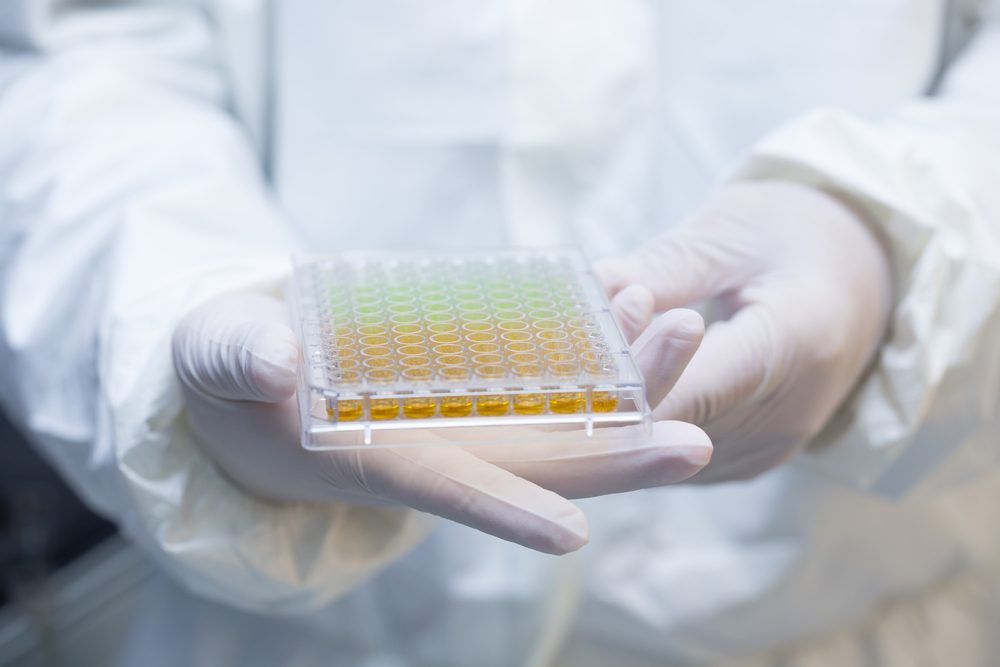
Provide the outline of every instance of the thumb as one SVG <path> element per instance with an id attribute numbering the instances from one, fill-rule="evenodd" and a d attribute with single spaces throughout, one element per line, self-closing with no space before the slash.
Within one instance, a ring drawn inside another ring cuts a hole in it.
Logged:
<path id="1" fill-rule="evenodd" d="M 653 296 L 653 308 L 657 311 L 664 311 L 716 296 L 741 284 L 753 268 L 737 241 L 714 234 L 700 232 L 696 223 L 669 232 L 626 255 L 598 260 L 593 267 L 594 273 L 609 295 L 614 298 L 626 291 L 630 285 L 644 285 Z"/>
<path id="2" fill-rule="evenodd" d="M 296 338 L 288 326 L 287 309 L 282 301 L 255 293 L 230 293 L 211 300 L 189 313 L 175 329 L 172 344 L 173 363 L 179 378 L 191 390 L 205 396 L 231 400 L 244 400 L 277 403 L 288 398 L 295 392 L 298 351 Z"/>
<path id="3" fill-rule="evenodd" d="M 631 285 L 619 292 L 613 299 L 611 303 L 611 309 L 622 330 L 629 344 L 633 343 L 646 328 L 649 324 L 653 315 L 653 297 L 648 288 L 641 285 Z"/>

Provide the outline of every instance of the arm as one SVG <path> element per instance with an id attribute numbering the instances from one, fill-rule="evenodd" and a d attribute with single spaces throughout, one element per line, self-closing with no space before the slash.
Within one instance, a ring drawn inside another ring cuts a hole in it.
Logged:
<path id="1" fill-rule="evenodd" d="M 971 45 L 946 74 L 941 98 L 917 100 L 881 123 L 867 123 L 840 112 L 815 111 L 760 142 L 732 179 L 680 226 L 623 258 L 604 260 L 597 267 L 619 313 L 640 313 L 624 320 L 648 321 L 649 313 L 712 298 L 722 317 L 710 326 L 701 347 L 671 393 L 653 411 L 657 419 L 681 419 L 702 425 L 716 444 L 712 462 L 692 480 L 705 483 L 751 478 L 780 464 L 812 444 L 794 463 L 851 486 L 891 496 L 924 492 L 958 482 L 998 461 L 996 408 L 1000 385 L 1000 196 L 996 158 L 1000 153 L 1000 34 L 995 4 Z"/>
<path id="2" fill-rule="evenodd" d="M 428 531 L 427 511 L 535 549 L 561 554 L 587 542 L 586 518 L 567 498 L 620 492 L 678 481 L 705 465 L 712 448 L 702 432 L 686 424 L 662 424 L 649 436 L 636 437 L 634 429 L 609 429 L 600 446 L 582 447 L 573 433 L 477 456 L 457 446 L 332 453 L 305 452 L 299 445 L 294 393 L 297 350 L 281 300 L 275 297 L 293 244 L 269 197 L 243 129 L 225 112 L 227 92 L 215 58 L 216 41 L 207 18 L 195 4 L 112 3 L 73 5 L 24 0 L 3 6 L 13 12 L 0 41 L 0 232 L 4 234 L 0 260 L 0 398 L 78 491 L 194 591 L 245 608 L 286 612 L 317 607 L 360 584 L 414 546 Z M 700 318 L 682 317 L 648 335 L 639 363 L 667 360 L 682 369 L 700 338 Z"/>
<path id="3" fill-rule="evenodd" d="M 957 483 L 995 464 L 1000 454 L 997 403 L 1000 391 L 1000 133 L 1000 2 L 984 6 L 977 36 L 946 71 L 939 97 L 918 99 L 881 123 L 866 123 L 839 112 L 816 112 L 762 141 L 737 175 L 738 180 L 783 178 L 830 191 L 860 211 L 889 252 L 895 295 L 889 333 L 869 373 L 799 462 L 821 473 L 866 489 L 893 496 L 931 491 Z"/>
<path id="4" fill-rule="evenodd" d="M 227 92 L 215 58 L 210 20 L 194 4 L 73 4 L 15 0 L 0 9 L 0 330 L 0 396 L 5 407 L 89 504 L 112 518 L 170 572 L 203 594 L 249 608 L 289 609 L 316 606 L 365 579 L 382 564 L 404 552 L 423 536 L 425 520 L 415 512 L 394 508 L 357 508 L 345 505 L 289 506 L 255 500 L 222 478 L 195 446 L 182 416 L 182 404 L 170 361 L 170 334 L 184 313 L 217 293 L 238 288 L 276 291 L 293 243 L 268 196 L 254 155 L 240 125 L 226 112 Z M 352 544 L 351 537 L 366 520 L 384 529 Z M 307 542 L 324 558 L 298 561 L 295 545 Z"/>

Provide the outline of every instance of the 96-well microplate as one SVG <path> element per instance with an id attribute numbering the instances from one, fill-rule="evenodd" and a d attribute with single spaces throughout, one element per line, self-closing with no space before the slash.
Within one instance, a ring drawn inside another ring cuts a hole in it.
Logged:
<path id="1" fill-rule="evenodd" d="M 431 255 L 353 254 L 297 262 L 292 294 L 303 348 L 299 396 L 306 447 L 317 449 L 379 445 L 375 432 L 479 425 L 495 429 L 506 425 L 577 424 L 591 433 L 595 424 L 638 423 L 647 417 L 643 383 L 603 294 L 578 252 L 560 250 Z M 362 433 L 362 438 L 321 438 L 322 433 Z"/>

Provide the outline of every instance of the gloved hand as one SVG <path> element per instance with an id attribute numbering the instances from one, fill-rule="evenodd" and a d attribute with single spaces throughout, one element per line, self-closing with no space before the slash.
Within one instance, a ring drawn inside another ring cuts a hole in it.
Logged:
<path id="1" fill-rule="evenodd" d="M 613 435 L 588 441 L 581 434 L 531 432 L 537 440 L 514 447 L 490 446 L 466 449 L 449 444 L 420 448 L 311 452 L 300 448 L 298 413 L 295 399 L 297 347 L 283 302 L 251 293 L 232 293 L 216 298 L 190 313 L 176 329 L 173 344 L 174 367 L 180 379 L 189 423 L 199 444 L 225 475 L 251 493 L 278 501 L 333 502 L 404 505 L 450 519 L 543 552 L 562 553 L 577 549 L 587 542 L 588 528 L 581 510 L 566 499 L 621 492 L 682 481 L 704 466 L 711 456 L 711 444 L 699 428 L 679 422 L 660 422 L 649 437 L 634 427 L 613 429 Z M 699 314 L 680 310 L 652 326 L 636 346 L 639 364 L 664 369 L 649 387 L 654 396 L 664 396 L 699 344 L 704 330 Z M 446 441 L 445 429 L 425 436 Z"/>
<path id="2" fill-rule="evenodd" d="M 855 214 L 833 197 L 802 185 L 778 181 L 738 183 L 721 188 L 703 207 L 679 226 L 627 256 L 599 261 L 594 269 L 612 297 L 613 309 L 632 332 L 647 326 L 653 313 L 714 298 L 725 319 L 710 325 L 704 341 L 672 392 L 654 410 L 655 419 L 679 419 L 703 426 L 715 445 L 713 460 L 692 482 L 714 482 L 749 478 L 780 464 L 816 436 L 862 375 L 886 330 L 891 300 L 889 265 L 876 238 Z"/>

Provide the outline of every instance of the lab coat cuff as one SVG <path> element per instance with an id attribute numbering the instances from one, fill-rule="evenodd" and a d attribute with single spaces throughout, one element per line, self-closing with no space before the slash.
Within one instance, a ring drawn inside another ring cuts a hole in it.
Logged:
<path id="1" fill-rule="evenodd" d="M 173 327 L 191 309 L 216 295 L 233 290 L 253 290 L 280 296 L 289 273 L 286 256 L 200 267 L 161 285 L 143 298 L 117 306 L 101 337 L 103 352 L 102 383 L 106 411 L 104 439 L 112 448 L 125 509 L 118 509 L 122 529 L 193 593 L 243 609 L 273 613 L 299 613 L 319 608 L 358 586 L 422 540 L 430 528 L 429 518 L 410 509 L 359 507 L 341 503 L 309 505 L 270 502 L 248 495 L 219 473 L 198 448 L 185 421 L 181 396 L 171 362 L 170 343 Z"/>
<path id="2" fill-rule="evenodd" d="M 758 143 L 731 177 L 735 180 L 784 179 L 815 187 L 838 197 L 859 213 L 882 243 L 892 267 L 894 300 L 889 332 L 868 372 L 815 441 L 794 464 L 837 481 L 878 495 L 897 497 L 948 487 L 998 458 L 987 415 L 973 415 L 960 402 L 982 403 L 976 394 L 994 380 L 986 369 L 969 375 L 967 366 L 990 350 L 983 348 L 983 334 L 1000 330 L 997 304 L 974 302 L 978 296 L 996 299 L 1000 285 L 1000 254 L 997 250 L 997 228 L 983 223 L 982 214 L 965 188 L 955 186 L 955 173 L 945 173 L 941 142 L 928 141 L 925 133 L 904 125 L 867 123 L 840 111 L 819 110 L 789 124 Z"/>

